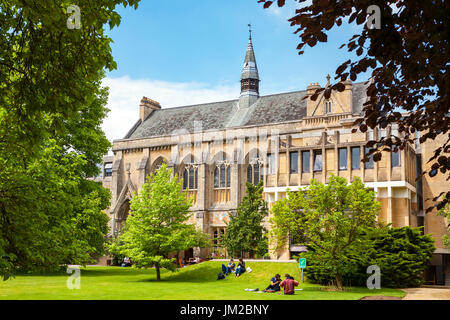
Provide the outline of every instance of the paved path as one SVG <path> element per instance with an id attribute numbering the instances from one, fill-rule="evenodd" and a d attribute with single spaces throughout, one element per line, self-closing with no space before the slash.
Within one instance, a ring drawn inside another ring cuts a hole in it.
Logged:
<path id="1" fill-rule="evenodd" d="M 406 296 L 401 300 L 450 300 L 450 289 L 448 288 L 410 288 L 406 289 L 402 289 L 406 294 Z"/>

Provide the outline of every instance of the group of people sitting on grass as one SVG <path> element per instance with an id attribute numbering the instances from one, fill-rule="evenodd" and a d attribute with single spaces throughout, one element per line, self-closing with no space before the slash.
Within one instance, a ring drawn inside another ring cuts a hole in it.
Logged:
<path id="1" fill-rule="evenodd" d="M 292 277 L 288 274 L 285 274 L 285 280 L 281 280 L 281 276 L 277 273 L 275 276 L 271 278 L 270 285 L 263 291 L 266 292 L 271 293 L 281 291 L 281 287 L 285 288 L 284 289 L 284 294 L 287 295 L 294 294 L 295 290 L 294 286 L 298 286 L 299 283 Z"/>
<path id="2" fill-rule="evenodd" d="M 263 291 L 269 293 L 277 292 L 281 291 L 281 287 L 285 288 L 284 289 L 284 294 L 290 295 L 295 293 L 295 287 L 299 285 L 298 281 L 296 281 L 293 277 L 288 274 L 285 274 L 285 280 L 282 280 L 280 275 L 276 274 L 270 281 L 270 285 Z M 232 273 L 234 273 L 235 277 L 239 277 L 242 273 L 246 272 L 245 263 L 241 257 L 238 265 L 235 270 L 235 262 L 231 258 L 226 267 L 223 263 L 222 266 L 223 275 L 227 276 Z"/>
<path id="3" fill-rule="evenodd" d="M 232 273 L 236 274 L 235 275 L 235 277 L 239 277 L 240 275 L 246 271 L 245 264 L 245 263 L 241 257 L 239 260 L 238 266 L 236 268 L 236 266 L 233 259 L 230 259 L 230 260 L 227 266 L 226 267 L 223 263 L 222 266 L 223 275 L 224 273 L 226 277 L 227 276 Z"/>

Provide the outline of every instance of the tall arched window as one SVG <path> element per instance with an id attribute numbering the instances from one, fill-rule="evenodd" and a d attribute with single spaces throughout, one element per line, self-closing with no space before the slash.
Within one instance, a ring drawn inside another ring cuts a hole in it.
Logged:
<path id="1" fill-rule="evenodd" d="M 217 159 L 215 163 L 214 174 L 214 180 L 213 201 L 216 203 L 226 203 L 230 201 L 231 169 L 231 165 L 227 162 L 226 157 L 223 152 L 222 155 Z"/>
<path id="2" fill-rule="evenodd" d="M 249 159 L 249 163 L 247 167 L 247 181 L 255 185 L 259 183 L 259 181 L 263 179 L 263 168 L 262 163 L 258 156 L 259 154 L 258 153 Z"/>
<path id="3" fill-rule="evenodd" d="M 193 159 L 188 163 L 184 163 L 183 176 L 183 189 L 196 190 L 198 187 L 198 165 L 194 164 Z"/>
<path id="4" fill-rule="evenodd" d="M 218 189 L 219 188 L 229 188 L 231 184 L 231 166 L 223 160 L 216 162 L 216 166 L 214 170 L 214 188 Z"/>

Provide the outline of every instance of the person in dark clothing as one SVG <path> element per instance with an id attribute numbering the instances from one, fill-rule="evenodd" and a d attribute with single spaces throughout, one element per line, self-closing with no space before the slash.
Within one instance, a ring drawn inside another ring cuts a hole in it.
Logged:
<path id="1" fill-rule="evenodd" d="M 276 292 L 281 290 L 280 287 L 280 283 L 282 282 L 281 277 L 279 274 L 276 274 L 274 278 L 273 276 L 271 279 L 271 284 L 263 291 L 268 292 Z"/>
<path id="2" fill-rule="evenodd" d="M 239 260 L 238 268 L 237 266 L 235 273 L 235 277 L 239 277 L 242 273 L 244 273 L 246 269 L 245 268 L 245 263 L 241 257 Z"/>
<path id="3" fill-rule="evenodd" d="M 124 257 L 123 261 L 121 265 L 121 267 L 130 267 L 131 265 L 131 261 L 129 257 Z"/>
<path id="4" fill-rule="evenodd" d="M 222 269 L 223 273 L 227 276 L 234 271 L 235 265 L 234 261 L 235 260 L 231 259 L 230 260 L 227 266 L 226 267 L 223 263 L 222 265 Z"/>

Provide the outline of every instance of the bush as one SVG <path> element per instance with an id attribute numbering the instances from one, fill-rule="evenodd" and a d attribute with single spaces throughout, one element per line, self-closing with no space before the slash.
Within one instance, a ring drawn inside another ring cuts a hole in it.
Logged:
<path id="1" fill-rule="evenodd" d="M 413 287 L 420 286 L 424 280 L 423 274 L 435 248 L 434 241 L 430 235 L 422 235 L 421 228 L 413 228 L 409 227 L 393 228 L 384 227 L 368 230 L 366 231 L 361 244 L 356 251 L 347 253 L 347 259 L 344 265 L 342 278 L 344 285 L 351 286 L 366 286 L 367 278 L 371 275 L 366 273 L 367 267 L 371 265 L 378 265 L 381 271 L 381 286 L 397 288 L 400 287 Z M 325 285 L 331 284 L 334 280 L 332 273 L 315 253 L 314 251 L 309 251 L 300 255 L 300 257 L 307 257 L 307 266 L 305 270 L 306 275 L 309 281 Z"/>
<path id="2" fill-rule="evenodd" d="M 106 245 L 106 251 L 111 257 L 112 258 L 111 265 L 116 266 L 120 266 L 125 256 L 125 255 L 122 251 L 122 247 L 123 243 L 118 236 L 114 238 L 108 239 L 108 241 Z"/>

